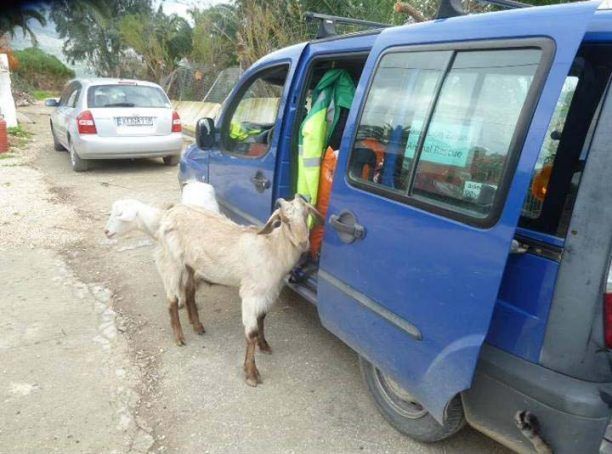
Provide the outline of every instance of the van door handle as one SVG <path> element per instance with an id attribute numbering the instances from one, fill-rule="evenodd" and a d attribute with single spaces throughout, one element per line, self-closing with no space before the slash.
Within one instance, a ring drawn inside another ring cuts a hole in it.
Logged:
<path id="1" fill-rule="evenodd" d="M 336 230 L 341 241 L 347 244 L 353 243 L 356 240 L 365 239 L 366 231 L 365 227 L 357 223 L 357 219 L 353 213 L 347 210 L 342 210 L 339 215 L 331 215 L 329 219 L 330 226 Z"/>
<path id="2" fill-rule="evenodd" d="M 257 171 L 256 173 L 250 180 L 256 188 L 257 192 L 261 193 L 270 188 L 271 184 L 270 180 L 264 175 L 262 171 Z"/>

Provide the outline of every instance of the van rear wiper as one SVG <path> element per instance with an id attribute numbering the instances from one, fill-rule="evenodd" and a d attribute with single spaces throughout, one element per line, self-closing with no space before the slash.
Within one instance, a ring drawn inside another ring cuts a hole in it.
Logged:
<path id="1" fill-rule="evenodd" d="M 122 103 L 117 103 L 105 104 L 104 107 L 134 107 L 135 105 L 134 103 L 120 102 Z"/>

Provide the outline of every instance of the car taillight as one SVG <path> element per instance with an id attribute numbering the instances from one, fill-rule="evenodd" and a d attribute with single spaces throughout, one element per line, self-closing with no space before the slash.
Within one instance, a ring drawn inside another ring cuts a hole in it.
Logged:
<path id="1" fill-rule="evenodd" d="M 97 131 L 94 119 L 92 113 L 87 110 L 82 112 L 78 115 L 76 119 L 77 123 L 77 130 L 80 135 L 89 134 L 97 134 Z"/>
<path id="2" fill-rule="evenodd" d="M 604 333 L 605 343 L 608 348 L 612 348 L 612 264 L 608 273 L 603 302 L 604 306 Z"/>
<path id="3" fill-rule="evenodd" d="M 182 132 L 182 127 L 180 118 L 177 112 L 173 110 L 172 117 L 172 130 L 170 130 L 174 133 L 178 132 Z"/>

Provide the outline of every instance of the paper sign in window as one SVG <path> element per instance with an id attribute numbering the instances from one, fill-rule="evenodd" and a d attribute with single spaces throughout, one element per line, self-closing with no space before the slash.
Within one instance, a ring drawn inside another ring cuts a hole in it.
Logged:
<path id="1" fill-rule="evenodd" d="M 448 166 L 467 167 L 471 152 L 479 137 L 482 124 L 482 119 L 474 119 L 468 124 L 450 121 L 433 121 L 430 125 L 424 142 L 420 160 Z M 414 157 L 423 122 L 414 120 L 409 136 L 405 152 L 405 157 L 412 158 Z"/>

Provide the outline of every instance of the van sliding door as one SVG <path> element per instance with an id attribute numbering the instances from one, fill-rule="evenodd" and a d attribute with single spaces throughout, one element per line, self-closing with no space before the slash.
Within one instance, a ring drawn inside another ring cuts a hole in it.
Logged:
<path id="1" fill-rule="evenodd" d="M 486 334 L 530 177 L 562 86 L 597 4 L 591 2 L 530 10 L 528 16 L 521 10 L 445 20 L 388 29 L 380 34 L 368 59 L 349 118 L 340 153 L 326 227 L 318 283 L 318 310 L 325 326 L 413 395 L 439 422 L 443 420 L 445 407 L 453 397 L 470 386 L 482 343 Z"/>

